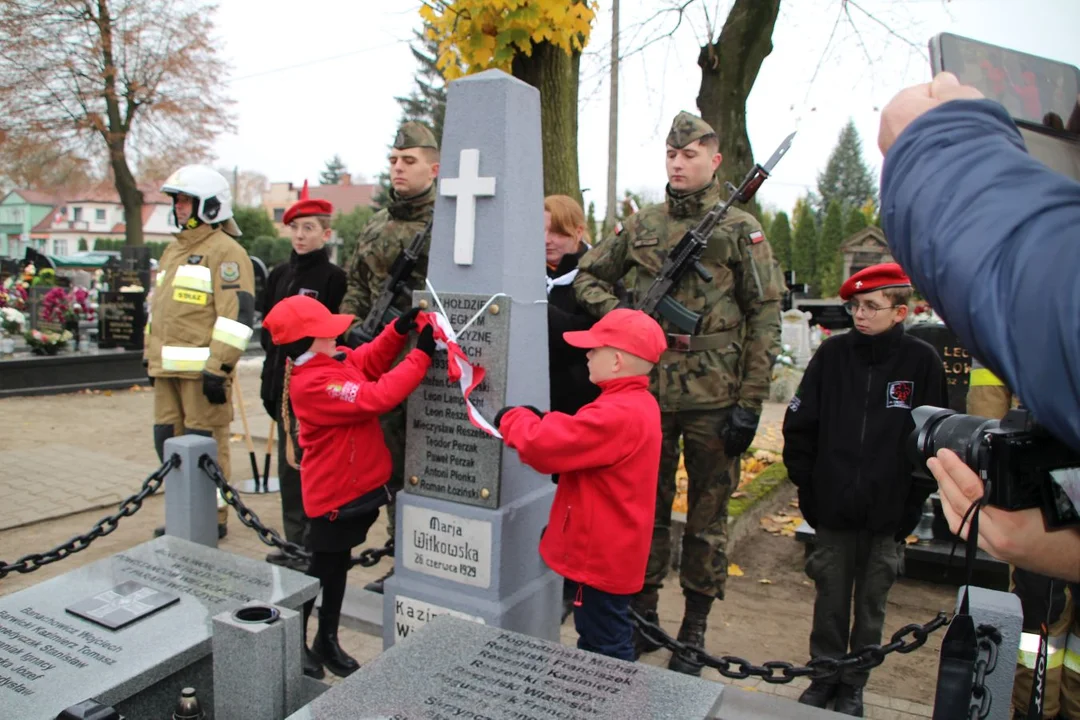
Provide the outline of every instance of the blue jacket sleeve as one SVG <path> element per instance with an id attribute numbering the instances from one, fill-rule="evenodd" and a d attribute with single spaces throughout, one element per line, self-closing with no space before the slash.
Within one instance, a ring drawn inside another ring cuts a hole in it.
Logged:
<path id="1" fill-rule="evenodd" d="M 964 345 L 1021 396 L 1039 422 L 1065 443 L 1080 448 L 1080 184 L 1049 169 L 1027 154 L 1020 134 L 1001 106 L 986 99 L 947 102 L 916 119 L 902 134 L 886 156 L 882 174 L 882 223 L 893 255 Z"/>

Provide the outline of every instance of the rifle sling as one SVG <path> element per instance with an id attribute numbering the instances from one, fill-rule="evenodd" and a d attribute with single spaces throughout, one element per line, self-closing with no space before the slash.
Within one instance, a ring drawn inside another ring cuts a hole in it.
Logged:
<path id="1" fill-rule="evenodd" d="M 719 333 L 699 335 L 689 335 L 667 334 L 668 350 L 676 352 L 695 352 L 699 351 L 725 349 L 738 341 L 740 336 L 740 328 L 733 328 Z"/>

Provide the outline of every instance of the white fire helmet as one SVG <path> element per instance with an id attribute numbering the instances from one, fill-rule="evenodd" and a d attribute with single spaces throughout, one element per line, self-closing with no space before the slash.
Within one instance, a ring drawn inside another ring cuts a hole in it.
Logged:
<path id="1" fill-rule="evenodd" d="M 239 236 L 240 232 L 233 219 L 231 187 L 228 182 L 220 173 L 204 165 L 188 165 L 177 170 L 167 179 L 161 188 L 161 192 L 173 196 L 180 193 L 196 199 L 193 215 L 206 224 L 225 223 L 225 231 L 234 236 Z M 179 227 L 173 205 L 173 222 Z"/>

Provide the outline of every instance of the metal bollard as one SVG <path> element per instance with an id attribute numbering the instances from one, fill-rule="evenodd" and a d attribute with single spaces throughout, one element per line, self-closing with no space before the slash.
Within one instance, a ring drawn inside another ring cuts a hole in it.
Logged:
<path id="1" fill-rule="evenodd" d="M 217 460 L 217 444 L 212 438 L 189 434 L 165 440 L 164 455 L 168 457 L 175 453 L 179 455 L 181 460 L 180 466 L 172 469 L 166 479 L 165 520 L 166 534 L 214 548 L 218 546 L 217 521 L 217 498 L 219 494 L 213 482 L 199 466 L 198 460 L 204 453 Z"/>
<path id="2" fill-rule="evenodd" d="M 299 710 L 303 702 L 302 649 L 302 618 L 299 612 L 276 606 L 258 604 L 219 614 L 213 621 L 214 717 L 232 720 L 279 720 Z"/>
<path id="3" fill-rule="evenodd" d="M 977 587 L 969 587 L 969 610 L 976 628 L 981 625 L 991 625 L 1001 633 L 1002 641 L 998 648 L 996 661 L 993 671 L 986 675 L 984 684 L 991 694 L 991 703 L 986 720 L 1009 720 L 1012 716 L 1012 704 L 1011 699 L 1023 621 L 1023 614 L 1019 597 L 1012 593 Z M 957 598 L 957 610 L 959 610 L 964 588 L 960 588 Z"/>

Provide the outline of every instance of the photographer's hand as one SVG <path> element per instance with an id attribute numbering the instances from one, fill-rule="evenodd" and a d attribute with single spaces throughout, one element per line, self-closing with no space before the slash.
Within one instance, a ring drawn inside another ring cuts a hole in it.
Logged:
<path id="1" fill-rule="evenodd" d="M 984 95 L 973 87 L 961 84 L 954 74 L 947 72 L 941 72 L 930 82 L 906 88 L 896 95 L 883 109 L 880 122 L 878 143 L 883 156 L 887 153 L 898 137 L 910 123 L 927 111 L 947 101 L 958 99 L 982 99 Z"/>
<path id="2" fill-rule="evenodd" d="M 1047 532 L 1040 509 L 1035 508 L 1013 511 L 987 506 L 980 510 L 978 546 L 993 556 L 1027 570 L 1073 582 L 1080 582 L 1080 530 L 1069 528 Z M 983 495 L 983 485 L 978 475 L 950 450 L 940 450 L 936 457 L 928 459 L 927 466 L 938 482 L 943 509 L 952 532 L 966 539 L 970 525 L 958 532 L 964 515 L 972 504 Z"/>

